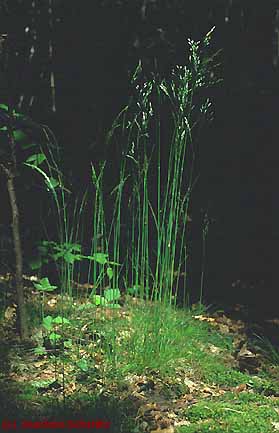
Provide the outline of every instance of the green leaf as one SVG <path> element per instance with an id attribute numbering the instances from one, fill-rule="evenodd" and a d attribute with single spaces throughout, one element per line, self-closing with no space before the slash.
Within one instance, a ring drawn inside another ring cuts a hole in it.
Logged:
<path id="1" fill-rule="evenodd" d="M 67 348 L 71 348 L 73 346 L 72 339 L 67 339 L 69 340 L 65 340 L 64 343 L 64 347 Z"/>
<path id="2" fill-rule="evenodd" d="M 38 290 L 41 291 L 45 291 L 49 292 L 54 290 L 58 287 L 56 286 L 52 286 L 49 281 L 47 277 L 43 277 L 39 282 L 40 283 L 35 283 L 33 282 L 34 287 Z"/>
<path id="3" fill-rule="evenodd" d="M 117 303 L 112 303 L 114 304 L 108 304 L 107 306 L 108 308 L 117 309 L 121 308 L 121 305 Z"/>
<path id="4" fill-rule="evenodd" d="M 32 381 L 32 386 L 37 389 L 42 388 L 47 388 L 54 383 L 55 383 L 55 380 L 51 379 L 47 379 L 49 380 L 44 380 Z"/>
<path id="5" fill-rule="evenodd" d="M 113 302 L 118 300 L 121 296 L 120 290 L 118 289 L 108 289 L 104 291 L 104 295 L 105 299 L 109 302 Z"/>
<path id="6" fill-rule="evenodd" d="M 56 187 L 60 185 L 60 183 L 57 179 L 50 177 L 49 176 L 48 182 L 51 189 L 55 189 Z"/>
<path id="7" fill-rule="evenodd" d="M 56 261 L 59 259 L 64 257 L 65 253 L 65 252 L 60 250 L 59 252 L 51 254 L 50 255 L 53 260 Z"/>
<path id="8" fill-rule="evenodd" d="M 40 279 L 39 283 L 43 288 L 47 289 L 51 288 L 52 291 L 53 289 L 58 287 L 56 286 L 52 286 L 49 281 L 48 277 L 42 277 L 44 278 Z"/>
<path id="9" fill-rule="evenodd" d="M 98 263 L 103 265 L 107 263 L 108 261 L 108 254 L 100 253 L 94 253 L 91 257 Z"/>
<path id="10" fill-rule="evenodd" d="M 84 372 L 87 372 L 88 370 L 88 365 L 87 360 L 83 359 L 82 359 L 77 362 L 77 366 Z"/>
<path id="11" fill-rule="evenodd" d="M 0 104 L 0 109 L 5 110 L 3 111 L 8 111 L 8 106 L 5 104 Z"/>
<path id="12" fill-rule="evenodd" d="M 128 294 L 133 296 L 138 294 L 139 292 L 140 294 L 141 287 L 136 285 L 132 286 L 134 287 L 129 287 L 127 290 L 127 292 Z"/>
<path id="13" fill-rule="evenodd" d="M 69 251 L 64 254 L 63 255 L 64 260 L 68 263 L 73 264 L 76 260 L 80 260 L 80 256 L 73 254 Z"/>
<path id="14" fill-rule="evenodd" d="M 58 316 L 54 318 L 52 322 L 52 323 L 57 324 L 70 324 L 70 321 L 66 318 L 62 316 Z"/>
<path id="15" fill-rule="evenodd" d="M 50 341 L 53 343 L 58 340 L 62 338 L 61 335 L 54 332 L 51 332 L 49 336 Z"/>
<path id="16" fill-rule="evenodd" d="M 97 306 L 102 305 L 106 305 L 107 303 L 106 299 L 102 296 L 98 295 L 92 295 L 94 296 L 90 296 L 90 298 L 93 304 L 95 304 Z"/>
<path id="17" fill-rule="evenodd" d="M 79 252 L 80 254 L 81 250 L 81 245 L 79 244 L 71 244 L 71 249 L 76 252 Z"/>
<path id="18" fill-rule="evenodd" d="M 79 261 L 87 257 L 80 254 L 76 254 L 76 252 L 80 253 L 81 249 L 81 245 L 80 244 L 72 243 L 67 243 L 59 244 L 53 243 L 52 245 L 48 244 L 48 247 L 50 247 L 50 251 L 48 251 L 48 253 L 52 258 L 55 262 L 56 261 L 61 258 L 62 258 L 68 263 L 73 264 L 75 260 L 76 261 L 79 260 Z M 52 253 L 51 251 L 52 248 Z"/>
<path id="19" fill-rule="evenodd" d="M 27 158 L 26 163 L 32 163 L 36 166 L 39 166 L 42 162 L 46 160 L 46 158 L 45 154 L 41 153 L 37 154 L 34 154 Z M 50 182 L 50 179 L 49 180 Z"/>
<path id="20" fill-rule="evenodd" d="M 37 257 L 39 258 L 36 258 L 29 262 L 29 267 L 33 270 L 37 270 L 41 268 L 42 266 L 42 261 L 41 257 Z"/>
<path id="21" fill-rule="evenodd" d="M 113 269 L 110 267 L 108 267 L 106 273 L 107 271 L 107 275 L 110 281 L 113 277 Z"/>
<path id="22" fill-rule="evenodd" d="M 64 246 L 64 248 L 68 249 L 68 250 L 77 252 L 81 252 L 81 245 L 76 243 L 66 243 L 62 245 Z"/>
<path id="23" fill-rule="evenodd" d="M 46 347 L 40 346 L 36 347 L 34 350 L 34 354 L 39 355 L 43 355 L 47 353 L 46 349 L 44 348 Z"/>
<path id="24" fill-rule="evenodd" d="M 53 326 L 52 327 L 53 317 L 51 316 L 48 316 L 44 317 L 42 324 L 45 329 L 49 331 L 52 330 Z"/>
<path id="25" fill-rule="evenodd" d="M 23 131 L 19 130 L 15 130 L 14 132 L 13 130 L 13 134 L 15 141 L 21 141 L 25 139 L 26 139 L 27 136 L 26 135 Z"/>

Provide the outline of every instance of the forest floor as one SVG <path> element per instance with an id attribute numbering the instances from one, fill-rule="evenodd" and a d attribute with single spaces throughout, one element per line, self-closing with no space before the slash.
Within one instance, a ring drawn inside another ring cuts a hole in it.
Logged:
<path id="1" fill-rule="evenodd" d="M 216 311 L 203 309 L 199 306 L 193 306 L 190 310 L 176 309 L 130 297 L 123 299 L 118 308 L 97 307 L 84 298 L 61 298 L 57 295 L 44 293 L 44 299 L 26 282 L 25 290 L 32 334 L 29 344 L 22 345 L 15 331 L 15 318 L 16 308 L 14 294 L 6 277 L 2 276 L 0 280 L 1 290 L 0 345 L 0 419 L 2 431 L 87 431 L 98 431 L 118 433 L 269 433 L 279 431 L 279 347 L 273 344 L 279 334 L 279 318 L 255 320 L 242 305 Z M 42 327 L 41 312 L 43 302 L 44 320 Z"/>

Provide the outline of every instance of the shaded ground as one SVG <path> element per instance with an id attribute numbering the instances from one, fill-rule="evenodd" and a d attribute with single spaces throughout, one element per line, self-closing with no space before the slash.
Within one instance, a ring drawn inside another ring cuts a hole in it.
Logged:
<path id="1" fill-rule="evenodd" d="M 130 297 L 125 299 L 120 308 L 116 311 L 91 305 L 81 300 L 75 303 L 75 308 L 66 312 L 71 321 L 72 343 L 70 347 L 49 344 L 49 334 L 43 331 L 39 323 L 33 330 L 33 337 L 29 345 L 22 347 L 15 333 L 15 308 L 12 294 L 2 312 L 1 331 L 0 419 L 4 428 L 4 421 L 16 421 L 17 431 L 29 431 L 21 424 L 24 419 L 30 422 L 64 422 L 64 427 L 71 421 L 76 421 L 67 426 L 74 431 L 88 431 L 89 426 L 81 423 L 96 421 L 110 422 L 110 426 L 90 425 L 92 431 L 108 431 L 118 433 L 148 432 L 153 433 L 209 433 L 267 433 L 279 430 L 279 370 L 278 333 L 279 319 L 260 317 L 239 305 L 225 311 L 191 309 L 189 313 L 182 311 L 171 313 L 149 303 Z M 45 300 L 45 316 L 51 311 L 55 314 L 59 296 L 48 295 Z M 31 289 L 27 289 L 30 312 L 38 310 L 38 297 Z M 53 424 L 49 431 L 62 431 L 62 424 Z M 156 328 L 159 318 L 164 318 Z M 149 352 L 144 351 L 144 346 L 149 347 Z"/>

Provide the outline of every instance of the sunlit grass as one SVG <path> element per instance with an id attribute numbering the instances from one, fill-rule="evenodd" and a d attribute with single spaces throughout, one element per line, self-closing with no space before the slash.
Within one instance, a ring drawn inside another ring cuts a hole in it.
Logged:
<path id="1" fill-rule="evenodd" d="M 201 401 L 195 405 L 191 406 L 185 413 L 185 418 L 190 424 L 177 429 L 179 433 L 205 433 L 209 432 L 220 433 L 240 433 L 245 431 L 251 433 L 270 433 L 274 431 L 274 426 L 277 425 L 279 419 L 278 414 L 273 407 L 273 403 L 266 398 L 252 394 L 244 393 L 236 395 L 231 393 L 223 397 L 219 397 L 213 400 L 208 401 L 208 399 Z"/>

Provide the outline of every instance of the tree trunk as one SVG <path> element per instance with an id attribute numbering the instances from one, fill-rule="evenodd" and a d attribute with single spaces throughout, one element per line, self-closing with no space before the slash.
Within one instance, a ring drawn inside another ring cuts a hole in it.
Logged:
<path id="1" fill-rule="evenodd" d="M 23 260 L 21 243 L 19 225 L 19 214 L 15 190 L 14 183 L 14 176 L 10 171 L 7 175 L 7 187 L 9 195 L 12 212 L 12 225 L 13 237 L 15 256 L 15 263 L 16 271 L 15 269 L 16 287 L 17 294 L 18 312 L 19 326 L 20 336 L 22 340 L 27 340 L 29 335 L 28 334 L 27 316 L 26 311 L 24 299 L 24 295 L 22 273 L 22 267 Z"/>

